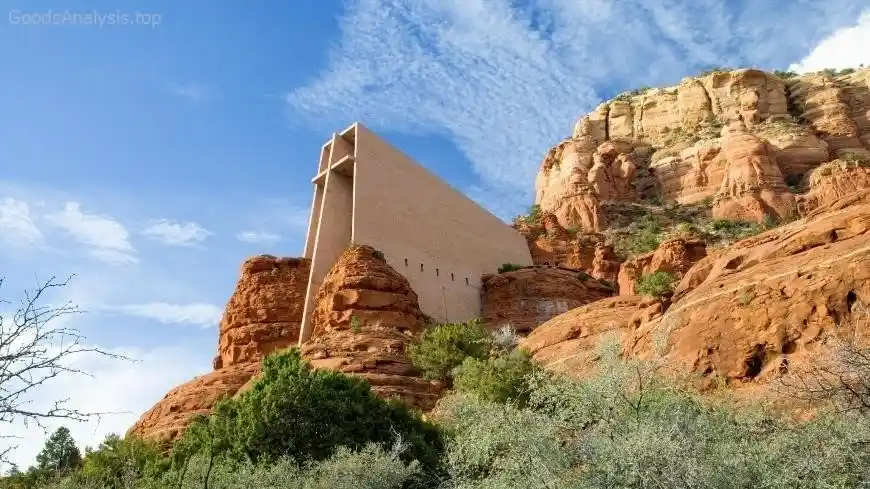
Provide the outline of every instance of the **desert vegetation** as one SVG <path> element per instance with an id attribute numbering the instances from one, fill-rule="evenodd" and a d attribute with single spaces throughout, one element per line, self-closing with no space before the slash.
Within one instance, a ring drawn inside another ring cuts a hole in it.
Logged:
<path id="1" fill-rule="evenodd" d="M 417 415 L 373 397 L 364 382 L 341 374 L 313 372 L 294 350 L 274 354 L 265 361 L 263 379 L 237 401 L 224 401 L 212 416 L 196 421 L 169 453 L 138 439 L 112 436 L 79 459 L 65 434 L 51 436 L 33 469 L 0 479 L 0 487 L 61 489 L 136 488 L 408 488 L 679 488 L 858 488 L 869 482 L 870 432 L 866 409 L 825 394 L 820 400 L 834 402 L 810 421 L 797 422 L 751 406 L 701 398 L 681 380 L 658 375 L 662 361 L 622 359 L 618 344 L 608 339 L 601 343 L 597 370 L 583 380 L 548 373 L 537 367 L 507 330 L 472 339 L 477 348 L 466 349 L 467 338 L 454 338 L 455 325 L 442 325 L 441 333 L 421 340 L 421 348 L 453 366 L 454 388 L 427 417 L 436 424 L 421 421 Z M 459 363 L 456 352 L 471 352 Z"/>

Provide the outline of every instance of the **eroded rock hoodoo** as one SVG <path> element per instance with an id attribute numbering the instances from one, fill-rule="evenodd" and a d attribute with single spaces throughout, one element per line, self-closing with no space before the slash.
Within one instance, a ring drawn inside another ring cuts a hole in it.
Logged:
<path id="1" fill-rule="evenodd" d="M 434 405 L 441 388 L 439 384 L 422 379 L 405 355 L 405 348 L 426 325 L 426 319 L 420 310 L 416 294 L 405 277 L 392 268 L 375 249 L 369 246 L 351 246 L 340 258 L 326 276 L 315 298 L 316 306 L 312 319 L 312 336 L 302 348 L 302 354 L 317 368 L 326 368 L 362 377 L 371 383 L 375 392 L 382 397 L 396 397 L 413 406 L 428 409 Z"/>

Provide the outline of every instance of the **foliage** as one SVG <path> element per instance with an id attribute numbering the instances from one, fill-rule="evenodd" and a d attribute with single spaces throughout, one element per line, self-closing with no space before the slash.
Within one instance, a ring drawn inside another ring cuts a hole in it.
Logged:
<path id="1" fill-rule="evenodd" d="M 847 163 L 863 167 L 870 167 L 870 158 L 857 154 L 851 151 L 842 151 L 838 156 L 839 159 Z"/>
<path id="2" fill-rule="evenodd" d="M 350 319 L 350 328 L 353 332 L 357 333 L 361 332 L 362 327 L 362 323 L 361 319 L 357 316 L 356 315 L 352 315 Z"/>
<path id="3" fill-rule="evenodd" d="M 797 72 L 791 71 L 786 71 L 775 70 L 774 75 L 780 78 L 785 80 L 793 78 L 798 76 Z"/>
<path id="4" fill-rule="evenodd" d="M 62 475 L 70 472 L 79 467 L 82 462 L 81 454 L 78 448 L 77 448 L 68 428 L 61 426 L 49 437 L 40 453 L 36 456 L 37 466 L 38 470 L 55 475 Z"/>
<path id="5" fill-rule="evenodd" d="M 101 487 L 116 489 L 122 488 L 128 478 L 153 478 L 167 470 L 168 460 L 164 459 L 158 448 L 153 444 L 133 436 L 122 438 L 116 434 L 109 434 L 95 450 L 87 449 L 83 462 L 81 473 L 77 475 L 78 480 L 96 484 Z"/>
<path id="6" fill-rule="evenodd" d="M 514 223 L 519 225 L 522 224 L 532 225 L 540 223 L 542 216 L 542 211 L 539 204 L 533 204 L 526 215 L 519 215 L 514 218 Z"/>
<path id="7" fill-rule="evenodd" d="M 764 227 L 757 223 L 748 221 L 721 219 L 713 219 L 710 224 L 713 233 L 718 237 L 727 241 L 735 241 L 756 235 L 764 231 Z"/>
<path id="8" fill-rule="evenodd" d="M 520 270 L 520 269 L 524 268 L 524 266 L 516 264 L 508 263 L 504 263 L 503 265 L 499 267 L 498 272 L 500 274 L 512 271 Z"/>
<path id="9" fill-rule="evenodd" d="M 389 444 L 398 436 L 408 443 L 407 458 L 419 460 L 428 469 L 436 467 L 441 440 L 437 428 L 422 421 L 399 402 L 385 401 L 375 396 L 367 381 L 337 372 L 312 369 L 295 348 L 271 355 L 264 360 L 261 375 L 250 389 L 237 398 L 220 401 L 210 418 L 202 418 L 191 424 L 173 451 L 177 463 L 187 459 L 194 453 L 208 454 L 238 462 L 266 462 L 288 457 L 298 461 L 320 460 L 330 457 L 340 445 L 359 450 L 368 443 Z"/>
<path id="10" fill-rule="evenodd" d="M 597 374 L 583 381 L 544 374 L 534 375 L 527 407 L 487 402 L 475 396 L 458 394 L 442 401 L 443 422 L 450 435 L 445 462 L 454 487 L 471 488 L 678 488 L 724 489 L 765 487 L 770 489 L 862 487 L 870 481 L 866 468 L 870 462 L 870 424 L 847 416 L 834 418 L 825 414 L 810 423 L 796 423 L 782 420 L 755 409 L 706 402 L 655 375 L 656 365 L 620 360 L 617 355 L 603 356 Z"/>
<path id="11" fill-rule="evenodd" d="M 223 460 L 216 461 L 209 471 L 209 460 L 202 456 L 193 457 L 185 468 L 184 478 L 179 470 L 174 470 L 157 477 L 129 474 L 125 479 L 124 489 L 164 489 L 168 488 L 187 489 L 237 489 L 241 488 L 274 489 L 298 488 L 304 489 L 403 489 L 420 483 L 424 474 L 417 462 L 405 463 L 402 459 L 404 445 L 397 444 L 387 451 L 379 445 L 370 444 L 355 452 L 342 446 L 329 458 L 319 462 L 302 464 L 285 457 L 271 463 L 253 463 L 247 462 L 236 464 Z M 100 481 L 85 478 L 70 478 L 45 489 L 105 489 Z"/>
<path id="12" fill-rule="evenodd" d="M 663 271 L 658 271 L 653 273 L 643 275 L 638 281 L 636 285 L 636 290 L 639 294 L 660 297 L 664 296 L 673 291 L 675 281 L 675 277 L 670 273 Z"/>
<path id="13" fill-rule="evenodd" d="M 415 343 L 409 346 L 408 353 L 411 362 L 429 379 L 448 380 L 452 378 L 453 372 L 468 357 L 480 359 L 488 358 L 492 345 L 492 337 L 488 329 L 477 319 L 465 322 L 446 323 L 427 328 L 420 336 Z"/>
<path id="14" fill-rule="evenodd" d="M 698 77 L 703 77 L 719 73 L 726 73 L 732 71 L 732 68 L 717 66 L 713 66 L 699 73 Z"/>
<path id="15" fill-rule="evenodd" d="M 655 250 L 661 242 L 662 238 L 662 229 L 661 225 L 657 219 L 650 215 L 644 215 L 633 224 L 629 234 L 618 239 L 615 244 L 614 250 L 618 256 L 627 257 L 643 254 Z"/>
<path id="16" fill-rule="evenodd" d="M 499 402 L 513 401 L 522 405 L 526 402 L 529 391 L 527 377 L 533 373 L 535 366 L 529 354 L 521 349 L 515 349 L 507 353 L 494 355 L 486 359 L 481 359 L 470 357 L 466 358 L 460 367 L 455 379 L 455 386 L 458 391 L 473 394 L 486 401 Z"/>

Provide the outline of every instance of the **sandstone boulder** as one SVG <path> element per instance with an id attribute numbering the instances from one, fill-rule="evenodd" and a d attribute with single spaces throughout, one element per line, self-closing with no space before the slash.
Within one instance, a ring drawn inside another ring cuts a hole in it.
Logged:
<path id="1" fill-rule="evenodd" d="M 431 409 L 441 389 L 439 384 L 423 380 L 405 355 L 405 348 L 426 325 L 426 319 L 420 310 L 417 296 L 406 279 L 389 265 L 376 250 L 368 246 L 352 246 L 342 255 L 324 279 L 315 298 L 315 309 L 312 315 L 312 337 L 302 347 L 302 355 L 316 368 L 326 368 L 362 377 L 371 383 L 374 391 L 382 397 L 397 398 L 422 409 Z"/>
<path id="2" fill-rule="evenodd" d="M 571 310 L 555 317 L 541 325 L 525 338 L 519 346 L 530 352 L 535 360 L 541 363 L 547 370 L 578 376 L 588 373 L 598 358 L 598 347 L 608 339 L 629 343 L 637 328 L 662 314 L 662 303 L 656 299 L 637 296 L 618 296 L 597 301 Z"/>
<path id="3" fill-rule="evenodd" d="M 482 290 L 482 316 L 484 323 L 493 328 L 508 325 L 512 326 L 517 332 L 526 333 L 555 316 L 582 305 L 611 296 L 614 292 L 611 287 L 601 283 L 582 270 L 575 270 L 554 267 L 536 266 L 503 273 L 485 278 Z"/>
<path id="4" fill-rule="evenodd" d="M 627 350 L 629 354 L 641 356 L 651 350 L 652 337 L 656 331 L 667 333 L 671 342 L 666 356 L 670 364 L 700 375 L 710 383 L 719 378 L 729 383 L 769 379 L 798 364 L 815 351 L 827 336 L 836 332 L 840 326 L 846 324 L 856 303 L 870 301 L 870 204 L 857 204 L 836 210 L 829 210 L 809 219 L 795 222 L 739 242 L 702 259 L 685 274 L 673 298 L 673 304 L 662 318 L 643 324 Z"/>
<path id="5" fill-rule="evenodd" d="M 666 272 L 672 274 L 676 279 L 680 279 L 695 263 L 706 256 L 706 244 L 701 239 L 687 238 L 674 238 L 661 243 L 657 249 L 648 253 L 630 259 L 620 266 L 618 278 L 619 294 L 629 296 L 637 294 L 636 287 L 637 282 L 645 275 L 657 272 Z"/>
<path id="6" fill-rule="evenodd" d="M 304 297 L 309 271 L 309 261 L 301 258 L 279 258 L 269 255 L 259 255 L 246 260 L 241 267 L 241 274 L 233 294 L 228 302 L 220 324 L 218 353 L 214 361 L 214 371 L 174 388 L 139 418 L 129 433 L 163 443 L 171 442 L 181 435 L 193 416 L 208 413 L 221 398 L 234 396 L 259 372 L 261 359 L 273 351 L 295 345 L 298 340 Z"/>
<path id="7" fill-rule="evenodd" d="M 813 170 L 808 179 L 809 191 L 799 198 L 799 207 L 801 214 L 806 215 L 817 209 L 829 206 L 834 203 L 853 194 L 859 193 L 866 189 L 870 189 L 870 165 L 863 165 L 836 160 L 825 164 Z"/>
<path id="8" fill-rule="evenodd" d="M 268 254 L 247 259 L 242 266 L 240 279 L 226 307 L 220 326 L 218 353 L 214 367 L 218 369 L 240 363 L 258 362 L 274 350 L 294 346 L 298 340 L 310 265 L 308 260 L 301 258 L 277 258 Z"/>
<path id="9" fill-rule="evenodd" d="M 766 216 L 784 218 L 792 216 L 796 211 L 794 196 L 788 189 L 781 172 L 776 162 L 775 151 L 767 142 L 748 132 L 744 121 L 736 119 L 723 129 L 722 150 L 728 166 L 713 207 L 713 217 L 722 219 L 762 221 Z"/>

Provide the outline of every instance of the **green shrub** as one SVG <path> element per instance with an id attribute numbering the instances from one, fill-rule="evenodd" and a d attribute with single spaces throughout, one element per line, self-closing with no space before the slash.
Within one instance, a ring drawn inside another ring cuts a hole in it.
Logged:
<path id="1" fill-rule="evenodd" d="M 486 359 L 466 358 L 460 367 L 455 379 L 455 387 L 458 391 L 473 394 L 486 401 L 499 402 L 505 402 L 512 401 L 522 405 L 527 401 L 529 391 L 527 377 L 534 372 L 535 366 L 529 354 L 522 349 L 516 349 L 508 353 L 494 356 Z"/>
<path id="2" fill-rule="evenodd" d="M 735 241 L 756 235 L 764 231 L 764 227 L 758 223 L 749 221 L 719 219 L 715 219 L 711 221 L 710 225 L 715 235 L 720 238 L 729 241 Z"/>
<path id="3" fill-rule="evenodd" d="M 190 459 L 182 474 L 181 469 L 169 472 L 159 477 L 143 477 L 131 474 L 125 480 L 124 489 L 204 489 L 239 489 L 243 488 L 266 489 L 403 489 L 411 487 L 427 487 L 425 476 L 418 462 L 405 463 L 401 458 L 401 445 L 388 451 L 375 444 L 371 444 L 356 452 L 340 446 L 330 458 L 319 462 L 302 464 L 288 458 L 282 458 L 272 463 L 232 463 L 224 459 L 212 460 L 205 456 L 198 455 Z M 105 489 L 99 481 L 79 478 L 67 480 L 49 487 L 53 489 Z"/>
<path id="4" fill-rule="evenodd" d="M 116 489 L 124 487 L 125 480 L 131 477 L 138 478 L 154 478 L 168 469 L 168 461 L 162 455 L 158 447 L 151 443 L 132 436 L 122 438 L 116 434 L 109 434 L 95 450 L 86 449 L 82 470 L 76 477 L 81 480 L 85 480 L 91 483 L 98 483 L 100 487 Z"/>
<path id="5" fill-rule="evenodd" d="M 286 456 L 298 461 L 322 460 L 332 455 L 340 445 L 358 450 L 370 442 L 388 446 L 399 436 L 408 443 L 407 460 L 420 460 L 423 466 L 430 469 L 436 467 L 441 444 L 440 436 L 435 427 L 421 420 L 398 402 L 386 401 L 376 397 L 367 381 L 329 370 L 313 370 L 295 348 L 268 356 L 263 363 L 262 373 L 249 390 L 237 398 L 223 400 L 215 407 L 214 414 L 191 424 L 173 452 L 177 459 L 189 458 L 194 453 L 215 453 L 232 461 L 271 462 Z"/>
<path id="6" fill-rule="evenodd" d="M 661 242 L 662 238 L 662 229 L 660 223 L 656 218 L 649 215 L 645 215 L 632 224 L 632 229 L 628 235 L 623 236 L 617 240 L 614 246 L 614 251 L 619 255 L 623 257 L 629 257 L 646 253 L 655 250 Z"/>
<path id="7" fill-rule="evenodd" d="M 508 263 L 504 263 L 500 268 L 499 266 L 498 273 L 500 274 L 512 271 L 520 270 L 520 269 L 524 268 L 524 266 L 516 264 Z"/>
<path id="8" fill-rule="evenodd" d="M 413 344 L 408 347 L 408 355 L 413 365 L 422 371 L 427 379 L 450 380 L 454 370 L 468 357 L 483 359 L 488 358 L 492 345 L 492 334 L 478 319 L 465 322 L 449 323 L 440 324 L 427 328 Z"/>
<path id="9" fill-rule="evenodd" d="M 785 71 L 775 70 L 774 73 L 776 76 L 782 79 L 790 79 L 798 76 L 799 75 L 795 72 L 791 71 Z"/>
<path id="10" fill-rule="evenodd" d="M 636 285 L 636 290 L 639 294 L 657 297 L 661 297 L 673 291 L 675 281 L 675 277 L 670 273 L 663 271 L 658 271 L 653 273 L 642 276 L 638 281 Z"/>
<path id="11" fill-rule="evenodd" d="M 598 372 L 582 381 L 560 376 L 536 375 L 527 407 L 487 402 L 476 397 L 457 394 L 442 401 L 443 423 L 451 435 L 446 456 L 447 471 L 453 476 L 452 487 L 497 488 L 661 488 L 744 489 L 763 487 L 768 489 L 864 487 L 870 480 L 870 445 L 870 424 L 858 417 L 823 415 L 809 423 L 790 422 L 745 405 L 739 407 L 727 403 L 711 404 L 654 375 L 655 365 L 610 358 L 599 363 Z"/>

